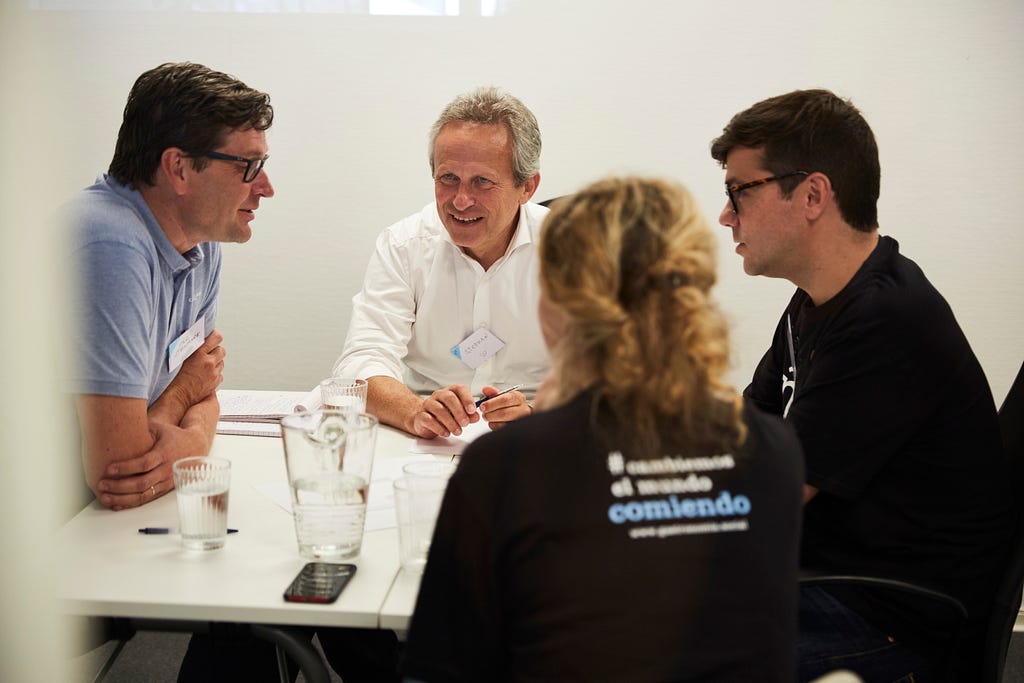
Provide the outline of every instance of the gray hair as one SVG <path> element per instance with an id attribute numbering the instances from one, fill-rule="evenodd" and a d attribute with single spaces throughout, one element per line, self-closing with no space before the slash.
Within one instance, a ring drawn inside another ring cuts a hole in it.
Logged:
<path id="1" fill-rule="evenodd" d="M 454 122 L 469 122 L 481 124 L 504 124 L 512 137 L 512 169 L 516 186 L 520 186 L 539 172 L 539 161 L 541 149 L 541 138 L 538 123 L 532 112 L 517 98 L 494 87 L 481 87 L 458 96 L 447 105 L 431 128 L 429 140 L 428 154 L 432 175 L 434 171 L 434 154 L 437 135 L 446 124 Z"/>

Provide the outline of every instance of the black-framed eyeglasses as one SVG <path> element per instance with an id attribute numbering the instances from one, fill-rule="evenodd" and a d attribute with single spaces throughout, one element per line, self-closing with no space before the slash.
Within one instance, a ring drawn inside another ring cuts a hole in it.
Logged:
<path id="1" fill-rule="evenodd" d="M 203 153 L 188 155 L 192 157 L 203 157 L 215 160 L 244 163 L 247 165 L 243 174 L 243 183 L 249 183 L 253 182 L 263 168 L 266 162 L 269 158 L 269 155 L 259 158 L 248 159 L 248 158 L 225 154 L 213 151 L 208 151 Z"/>
<path id="2" fill-rule="evenodd" d="M 768 177 L 736 185 L 727 186 L 725 190 L 731 204 L 733 211 L 738 215 L 739 211 L 737 197 L 739 193 L 748 189 L 762 185 L 796 176 L 807 176 L 810 172 L 802 171 L 795 171 L 781 175 Z"/>

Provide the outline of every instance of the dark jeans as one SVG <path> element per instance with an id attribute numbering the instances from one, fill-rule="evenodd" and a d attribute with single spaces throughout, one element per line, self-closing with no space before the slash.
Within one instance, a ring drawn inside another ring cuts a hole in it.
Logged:
<path id="1" fill-rule="evenodd" d="M 223 683 L 227 681 L 238 681 L 275 683 L 280 682 L 275 644 L 250 635 L 244 626 L 229 625 L 219 625 L 209 634 L 193 634 L 178 673 L 177 683 Z M 289 659 L 289 671 L 293 682 L 298 674 L 298 666 Z M 313 634 L 311 628 L 308 633 L 311 639 Z"/>
<path id="2" fill-rule="evenodd" d="M 868 624 L 857 614 L 844 606 L 824 589 L 815 585 L 800 588 L 798 656 L 798 675 L 801 682 L 810 681 L 829 672 L 842 669 L 850 670 L 858 675 L 867 683 L 918 683 L 931 679 L 926 662 L 917 654 Z"/>

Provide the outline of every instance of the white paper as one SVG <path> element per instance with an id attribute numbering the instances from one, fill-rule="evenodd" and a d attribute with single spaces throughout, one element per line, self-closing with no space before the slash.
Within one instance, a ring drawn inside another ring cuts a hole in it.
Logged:
<path id="1" fill-rule="evenodd" d="M 294 407 L 296 411 L 304 410 L 307 411 L 313 411 L 323 408 L 322 398 L 319 385 L 317 385 L 300 400 Z"/>
<path id="2" fill-rule="evenodd" d="M 432 439 L 417 438 L 410 447 L 409 452 L 440 455 L 460 455 L 469 444 L 477 438 L 491 431 L 487 422 L 482 417 L 476 423 L 472 423 L 463 429 L 461 435 L 457 436 L 453 435 L 445 438 L 439 437 Z"/>
<path id="3" fill-rule="evenodd" d="M 299 408 L 297 401 L 303 401 L 307 398 L 298 392 L 249 391 L 225 390 L 218 390 L 217 395 L 220 406 L 220 418 L 225 421 L 251 421 L 257 418 L 276 418 L 293 413 Z"/>
<path id="4" fill-rule="evenodd" d="M 218 421 L 216 429 L 216 434 L 246 436 L 272 437 L 281 438 L 281 429 L 278 421 L 268 422 L 247 421 Z"/>
<path id="5" fill-rule="evenodd" d="M 438 459 L 427 455 L 390 457 L 374 463 L 366 515 L 365 532 L 396 527 L 394 507 L 393 480 L 402 476 L 402 468 L 407 464 L 413 462 L 428 462 Z M 258 491 L 288 512 L 292 514 L 291 495 L 287 481 L 274 481 L 252 486 Z"/>

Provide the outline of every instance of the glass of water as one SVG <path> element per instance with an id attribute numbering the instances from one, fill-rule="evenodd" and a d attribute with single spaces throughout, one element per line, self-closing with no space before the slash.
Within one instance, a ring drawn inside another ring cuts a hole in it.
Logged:
<path id="1" fill-rule="evenodd" d="M 324 410 L 349 410 L 357 412 L 365 412 L 366 408 L 368 386 L 366 380 L 355 378 L 332 377 L 324 380 L 320 384 L 321 399 Z"/>
<path id="2" fill-rule="evenodd" d="M 230 460 L 214 457 L 188 457 L 175 462 L 172 467 L 178 505 L 180 533 L 184 548 L 192 550 L 213 550 L 223 547 L 227 534 L 227 517 L 231 467 Z"/>
<path id="3" fill-rule="evenodd" d="M 283 443 L 299 552 L 302 557 L 319 561 L 340 562 L 358 556 L 361 549 L 378 422 L 373 416 L 349 411 L 315 410 L 286 415 L 281 421 Z"/>

